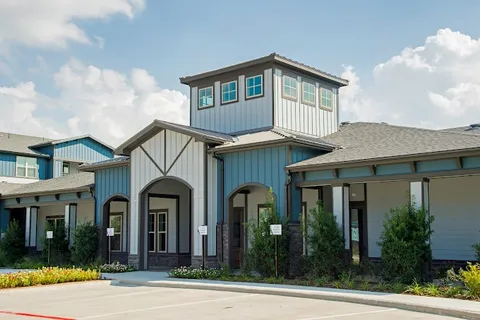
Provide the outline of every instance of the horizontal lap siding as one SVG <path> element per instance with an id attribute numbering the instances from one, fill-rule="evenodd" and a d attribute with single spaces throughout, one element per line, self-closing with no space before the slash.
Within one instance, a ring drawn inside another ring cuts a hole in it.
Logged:
<path id="1" fill-rule="evenodd" d="M 287 162 L 287 147 L 276 147 L 274 148 L 269 148 L 225 154 L 224 156 L 225 170 L 225 197 L 227 197 L 236 189 L 241 185 L 254 183 L 261 184 L 269 188 L 272 187 L 276 196 L 277 204 L 277 210 L 280 216 L 284 216 L 285 190 L 286 174 L 284 169 Z M 225 212 L 227 212 L 228 201 L 225 201 Z"/>
<path id="2" fill-rule="evenodd" d="M 0 176 L 14 177 L 16 175 L 15 171 L 16 167 L 16 156 L 12 154 L 0 153 Z"/>

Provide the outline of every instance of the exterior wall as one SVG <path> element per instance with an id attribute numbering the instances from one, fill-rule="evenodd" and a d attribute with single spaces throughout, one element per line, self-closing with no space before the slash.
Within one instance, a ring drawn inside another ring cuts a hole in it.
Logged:
<path id="1" fill-rule="evenodd" d="M 284 169 L 287 163 L 287 147 L 276 147 L 231 153 L 223 155 L 225 168 L 225 178 L 224 191 L 225 197 L 229 197 L 232 193 L 240 187 L 245 185 L 260 184 L 269 188 L 272 187 L 276 197 L 277 212 L 283 217 L 285 214 L 285 190 L 286 174 Z M 225 215 L 228 211 L 228 201 L 225 201 Z M 225 220 L 228 219 L 228 215 L 226 215 Z"/>
<path id="2" fill-rule="evenodd" d="M 42 158 L 37 158 L 37 162 L 38 170 L 37 174 L 38 178 L 37 179 L 16 177 L 16 154 L 0 153 L 0 182 L 3 181 L 11 183 L 28 183 L 35 182 L 42 179 L 48 179 L 48 168 L 47 166 L 49 162 L 48 159 Z"/>
<path id="3" fill-rule="evenodd" d="M 126 165 L 125 166 L 102 169 L 95 172 L 95 184 L 96 206 L 95 213 L 96 211 L 96 216 L 95 220 L 97 225 L 102 225 L 103 207 L 107 200 L 116 195 L 122 196 L 128 199 L 130 198 L 130 167 Z"/>
<path id="4" fill-rule="evenodd" d="M 190 126 L 219 132 L 228 133 L 238 132 L 267 127 L 273 125 L 273 104 L 272 81 L 272 69 L 267 69 L 263 71 L 263 97 L 259 97 L 250 99 L 245 99 L 245 75 L 240 75 L 229 80 L 237 80 L 238 86 L 237 94 L 238 98 L 238 102 L 221 105 L 221 81 L 213 81 L 211 84 L 202 86 L 203 87 L 214 85 L 214 106 L 202 109 L 198 109 L 198 87 L 191 87 L 191 121 Z M 248 76 L 261 74 L 262 70 Z"/>
<path id="5" fill-rule="evenodd" d="M 191 186 L 193 195 L 192 209 L 193 213 L 193 227 L 192 234 L 194 255 L 201 255 L 201 236 L 195 230 L 204 223 L 204 217 L 206 196 L 204 166 L 205 156 L 204 143 L 196 142 L 188 136 L 178 133 L 164 130 L 139 147 L 132 151 L 131 156 L 131 208 L 130 241 L 130 255 L 139 255 L 140 214 L 141 194 L 153 181 L 169 177 L 181 179 Z M 209 232 L 213 232 L 212 236 L 208 238 L 208 249 L 210 255 L 215 255 L 216 248 L 215 243 L 215 227 L 217 220 L 216 212 L 208 209 L 208 223 L 210 227 Z M 207 168 L 210 173 L 217 168 Z M 216 200 L 208 204 L 212 206 L 216 203 Z M 133 263 L 134 257 L 129 260 Z M 183 152 L 180 151 L 187 145 Z M 165 176 L 159 169 L 165 172 Z"/>
<path id="6" fill-rule="evenodd" d="M 478 187 L 480 184 L 480 176 L 470 176 L 466 177 L 459 177 L 431 179 L 429 192 L 430 202 L 430 212 L 434 217 L 432 228 L 434 232 L 431 237 L 431 242 L 433 258 L 437 260 L 449 260 L 472 261 L 476 260 L 473 244 L 480 242 L 480 201 Z"/>
<path id="7" fill-rule="evenodd" d="M 367 213 L 368 217 L 367 221 L 368 235 L 368 255 L 372 258 L 380 258 L 380 247 L 376 244 L 380 240 L 380 236 L 383 229 L 383 223 L 385 218 L 385 214 L 389 212 L 391 208 L 403 205 L 408 202 L 409 182 L 407 181 L 401 181 L 397 182 L 367 183 Z"/>
<path id="8" fill-rule="evenodd" d="M 55 145 L 54 154 L 54 159 L 75 160 L 81 162 L 95 162 L 109 159 L 114 157 L 113 151 L 91 139 L 87 138 L 82 138 L 84 139 L 75 140 Z"/>
<path id="9" fill-rule="evenodd" d="M 10 212 L 4 208 L 4 205 L 3 200 L 0 200 L 0 232 L 2 232 L 6 231 L 10 218 Z"/>
<path id="10" fill-rule="evenodd" d="M 338 131 L 339 121 L 338 87 L 332 85 L 327 83 L 312 79 L 298 73 L 276 67 L 274 73 L 273 79 L 274 91 L 274 125 L 280 127 L 291 130 L 319 136 L 324 136 Z M 283 97 L 283 84 L 282 77 L 285 73 L 297 79 L 297 97 L 296 101 Z M 309 105 L 302 103 L 302 94 L 303 96 L 302 83 L 303 80 L 310 82 L 316 86 L 316 101 L 315 106 Z M 320 107 L 320 88 L 332 89 L 333 107 L 331 111 Z"/>
<path id="11" fill-rule="evenodd" d="M 79 172 L 78 168 L 81 163 L 77 162 L 58 160 L 54 160 L 53 163 L 54 163 L 52 176 L 55 178 L 63 176 L 63 166 L 64 162 L 68 162 L 70 166 L 70 170 L 69 174 L 74 174 Z"/>

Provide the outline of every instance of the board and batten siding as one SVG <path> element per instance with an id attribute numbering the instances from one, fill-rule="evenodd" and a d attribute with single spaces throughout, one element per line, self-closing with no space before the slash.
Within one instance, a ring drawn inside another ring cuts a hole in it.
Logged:
<path id="1" fill-rule="evenodd" d="M 122 196 L 128 199 L 130 198 L 130 169 L 128 165 L 124 165 L 126 166 L 107 168 L 95 171 L 95 184 L 96 206 L 95 210 L 96 214 L 95 221 L 97 225 L 102 225 L 103 207 L 106 202 L 114 196 Z"/>
<path id="2" fill-rule="evenodd" d="M 283 128 L 299 132 L 320 136 L 324 136 L 336 132 L 339 124 L 338 111 L 338 88 L 325 82 L 320 82 L 290 71 L 275 68 L 273 79 L 274 89 L 274 125 Z M 289 99 L 283 97 L 283 80 L 282 82 L 283 73 L 297 79 L 297 97 L 296 101 Z M 315 106 L 309 105 L 302 103 L 302 81 L 307 81 L 316 85 L 316 101 Z M 320 92 L 321 87 L 332 90 L 333 108 L 331 112 L 320 108 L 321 99 Z"/>
<path id="3" fill-rule="evenodd" d="M 225 133 L 230 133 L 246 131 L 254 129 L 268 127 L 273 125 L 273 110 L 272 73 L 272 69 L 266 69 L 263 74 L 263 90 L 264 96 L 251 99 L 245 99 L 245 76 L 241 74 L 238 78 L 238 102 L 221 105 L 221 82 L 217 81 L 213 84 L 214 88 L 214 106 L 202 109 L 198 109 L 198 87 L 191 87 L 191 126 L 208 130 Z"/>
<path id="4" fill-rule="evenodd" d="M 204 223 L 205 198 L 205 180 L 204 169 L 205 151 L 203 142 L 197 142 L 189 136 L 167 130 L 164 130 L 141 145 L 149 155 L 165 173 L 170 167 L 167 175 L 163 175 L 140 147 L 132 150 L 130 167 L 131 173 L 131 208 L 130 241 L 130 254 L 135 255 L 139 254 L 140 208 L 141 193 L 155 181 L 172 177 L 182 180 L 192 188 L 192 241 L 193 254 L 197 256 L 201 255 L 202 249 L 201 237 L 196 231 L 198 227 Z M 216 205 L 216 200 L 209 203 L 208 218 L 209 231 L 208 242 L 208 255 L 215 255 L 216 245 L 215 227 L 217 222 L 216 211 L 210 209 Z M 175 163 L 173 163 L 187 143 L 188 144 Z M 216 171 L 216 168 L 208 168 L 209 172 Z"/>
<path id="5" fill-rule="evenodd" d="M 34 182 L 37 180 L 49 179 L 48 172 L 48 165 L 50 162 L 45 158 L 37 158 L 37 167 L 38 169 L 37 174 L 37 178 L 28 178 L 16 177 L 16 162 L 17 156 L 14 154 L 0 153 L 0 177 L 9 177 L 16 178 L 16 180 L 8 180 L 7 182 L 15 183 L 19 183 Z"/>
<path id="6" fill-rule="evenodd" d="M 284 169 L 287 164 L 287 147 L 284 146 L 280 147 L 274 147 L 231 153 L 223 155 L 225 168 L 225 178 L 224 193 L 226 198 L 241 186 L 260 184 L 268 188 L 272 187 L 276 197 L 277 212 L 282 218 L 285 214 L 285 190 L 286 174 Z M 224 209 L 227 214 L 228 208 L 229 199 L 226 199 Z M 226 215 L 225 219 L 228 219 L 228 215 Z"/>
<path id="7" fill-rule="evenodd" d="M 62 143 L 55 145 L 54 158 L 59 159 L 69 160 L 81 162 L 94 162 L 101 161 L 113 158 L 113 151 L 101 144 L 89 138 L 84 138 L 75 140 Z"/>

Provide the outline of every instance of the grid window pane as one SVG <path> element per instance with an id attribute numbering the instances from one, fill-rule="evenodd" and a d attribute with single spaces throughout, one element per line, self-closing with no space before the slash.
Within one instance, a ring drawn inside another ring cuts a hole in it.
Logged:
<path id="1" fill-rule="evenodd" d="M 322 106 L 327 108 L 331 108 L 333 107 L 332 98 L 332 91 L 327 89 L 323 89 L 322 87 L 321 94 L 322 92 L 321 101 Z"/>
<path id="2" fill-rule="evenodd" d="M 159 214 L 158 225 L 158 231 L 161 232 L 165 232 L 166 230 L 166 215 L 164 214 Z"/>
<path id="3" fill-rule="evenodd" d="M 28 167 L 27 170 L 27 177 L 31 178 L 35 178 L 36 176 L 36 169 L 34 168 Z"/>
<path id="4" fill-rule="evenodd" d="M 313 104 L 315 104 L 315 87 L 314 85 L 310 83 L 304 82 L 303 85 L 303 100 L 308 103 Z"/>
<path id="5" fill-rule="evenodd" d="M 209 106 L 213 106 L 213 88 L 211 87 L 207 87 L 209 88 L 204 88 L 199 90 L 199 106 L 200 108 Z"/>
<path id="6" fill-rule="evenodd" d="M 237 83 L 235 80 L 234 82 L 226 83 L 222 84 L 222 102 L 224 103 L 234 101 L 237 99 Z"/>
<path id="7" fill-rule="evenodd" d="M 120 251 L 121 249 L 121 235 L 119 234 L 117 234 L 113 236 L 111 240 L 111 250 L 114 251 Z"/>
<path id="8" fill-rule="evenodd" d="M 122 216 L 118 215 L 115 215 L 110 217 L 110 227 L 113 228 L 115 233 L 118 233 L 122 231 Z"/>
<path id="9" fill-rule="evenodd" d="M 37 159 L 36 158 L 32 158 L 29 157 L 25 158 L 25 162 L 27 166 L 34 167 L 36 167 L 37 163 Z"/>
<path id="10" fill-rule="evenodd" d="M 25 157 L 17 156 L 17 160 L 16 160 L 18 165 L 25 166 L 26 164 L 26 159 Z"/>
<path id="11" fill-rule="evenodd" d="M 260 75 L 248 78 L 247 79 L 247 98 L 257 96 L 262 94 L 262 77 L 263 76 Z"/>
<path id="12" fill-rule="evenodd" d="M 155 215 L 153 214 L 149 214 L 148 229 L 149 232 L 155 232 Z"/>
<path id="13" fill-rule="evenodd" d="M 148 236 L 148 250 L 151 251 L 155 251 L 155 233 L 149 233 Z"/>
<path id="14" fill-rule="evenodd" d="M 166 251 L 166 233 L 159 233 L 158 238 L 158 251 Z"/>
<path id="15" fill-rule="evenodd" d="M 284 76 L 284 94 L 289 97 L 297 99 L 297 80 L 293 78 L 286 76 Z"/>
<path id="16" fill-rule="evenodd" d="M 25 177 L 26 175 L 26 171 L 25 167 L 17 167 L 17 176 Z"/>

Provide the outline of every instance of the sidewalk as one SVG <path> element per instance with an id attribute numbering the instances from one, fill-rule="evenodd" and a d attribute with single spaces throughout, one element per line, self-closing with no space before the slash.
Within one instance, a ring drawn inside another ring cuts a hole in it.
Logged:
<path id="1" fill-rule="evenodd" d="M 126 273 L 114 274 L 102 274 L 102 279 L 113 280 L 111 285 L 132 285 L 177 288 L 212 290 L 275 295 L 346 302 L 375 306 L 400 309 L 467 319 L 480 319 L 480 302 L 452 299 L 383 293 L 335 289 L 298 286 L 219 281 L 182 279 L 168 278 L 168 272 L 140 271 Z"/>

